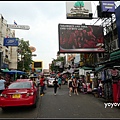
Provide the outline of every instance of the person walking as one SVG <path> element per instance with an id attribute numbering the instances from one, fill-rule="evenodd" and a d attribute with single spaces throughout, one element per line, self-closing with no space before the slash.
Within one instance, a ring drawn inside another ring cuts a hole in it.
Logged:
<path id="1" fill-rule="evenodd" d="M 0 94 L 4 91 L 5 87 L 5 82 L 7 81 L 4 80 L 2 76 L 0 76 Z"/>
<path id="2" fill-rule="evenodd" d="M 58 83 L 59 89 L 61 89 L 62 79 L 60 75 L 58 78 Z"/>
<path id="3" fill-rule="evenodd" d="M 40 95 L 43 96 L 44 95 L 44 91 L 45 81 L 44 76 L 41 76 L 40 81 L 40 87 L 41 87 L 40 91 Z"/>
<path id="4" fill-rule="evenodd" d="M 77 79 L 75 78 L 73 78 L 73 82 L 74 94 L 80 95 L 78 93 L 77 87 L 78 87 Z"/>
<path id="5" fill-rule="evenodd" d="M 70 97 L 73 90 L 73 82 L 72 77 L 69 81 L 68 85 L 69 89 L 69 95 Z"/>
<path id="6" fill-rule="evenodd" d="M 57 91 L 57 89 L 58 85 L 59 87 L 58 82 L 56 79 L 56 77 L 54 81 L 53 80 L 54 88 L 54 95 L 56 95 Z"/>

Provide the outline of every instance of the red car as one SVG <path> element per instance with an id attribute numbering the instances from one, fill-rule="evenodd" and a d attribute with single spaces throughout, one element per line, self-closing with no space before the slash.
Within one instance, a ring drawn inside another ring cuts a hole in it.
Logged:
<path id="1" fill-rule="evenodd" d="M 11 83 L 0 95 L 0 106 L 4 111 L 7 107 L 20 106 L 33 106 L 35 108 L 37 104 L 37 101 L 39 97 L 39 89 L 33 81 L 29 79 L 20 79 L 16 80 L 17 81 Z"/>

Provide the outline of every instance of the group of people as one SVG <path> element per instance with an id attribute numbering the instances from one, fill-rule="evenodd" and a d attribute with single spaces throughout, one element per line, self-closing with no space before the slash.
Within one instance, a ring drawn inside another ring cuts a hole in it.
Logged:
<path id="1" fill-rule="evenodd" d="M 76 78 L 75 77 L 71 77 L 71 78 L 68 83 L 69 91 L 69 96 L 71 96 L 72 92 L 75 94 L 79 95 L 78 92 L 77 87 L 78 89 L 78 83 Z"/>

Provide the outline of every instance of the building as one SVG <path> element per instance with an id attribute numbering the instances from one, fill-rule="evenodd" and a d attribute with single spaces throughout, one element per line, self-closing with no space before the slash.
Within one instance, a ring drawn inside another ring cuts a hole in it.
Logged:
<path id="1" fill-rule="evenodd" d="M 4 68 L 13 69 L 17 69 L 17 47 L 9 46 L 3 46 L 4 38 L 15 38 L 15 31 L 10 29 L 9 27 L 8 29 L 7 22 L 2 15 L 1 13 L 0 15 L 0 65 L 1 69 L 6 69 Z"/>

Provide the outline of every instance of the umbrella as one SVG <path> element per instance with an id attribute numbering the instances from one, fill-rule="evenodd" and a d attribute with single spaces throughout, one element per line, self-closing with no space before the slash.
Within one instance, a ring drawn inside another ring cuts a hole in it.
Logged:
<path id="1" fill-rule="evenodd" d="M 12 74 L 16 73 L 21 74 L 25 74 L 25 72 L 16 70 L 12 70 L 8 72 Z"/>

